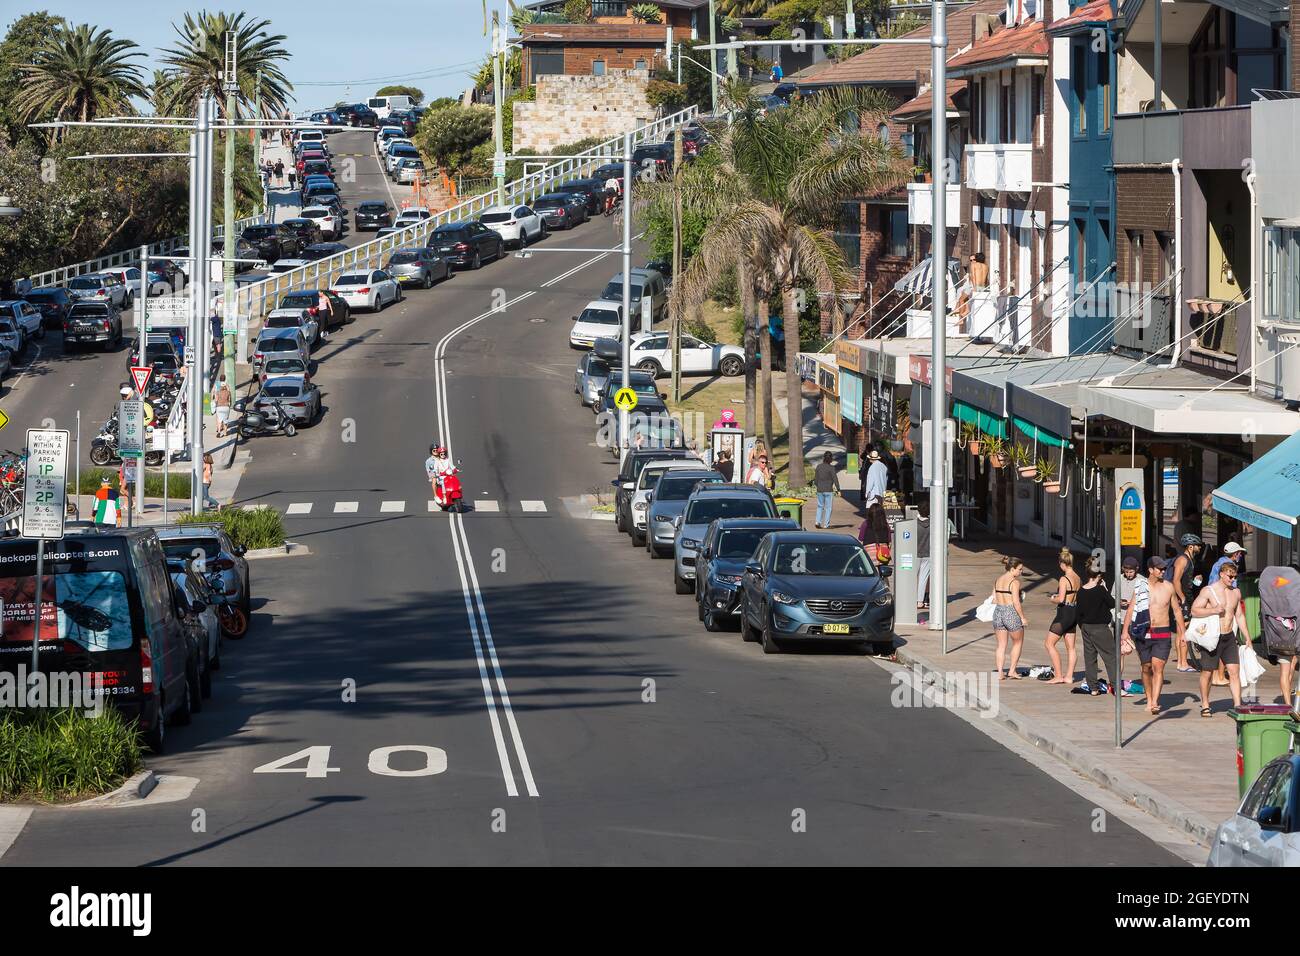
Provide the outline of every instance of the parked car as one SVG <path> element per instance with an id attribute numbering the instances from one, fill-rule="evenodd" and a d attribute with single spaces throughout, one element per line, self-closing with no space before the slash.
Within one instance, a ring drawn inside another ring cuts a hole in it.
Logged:
<path id="1" fill-rule="evenodd" d="M 326 111 L 320 111 L 310 114 L 309 121 L 316 124 L 320 124 L 337 127 L 343 124 L 343 120 L 338 112 L 331 110 Z M 328 134 L 338 131 L 335 129 L 324 130 Z"/>
<path id="2" fill-rule="evenodd" d="M 359 128 L 369 128 L 373 129 L 379 127 L 381 120 L 378 114 L 368 108 L 364 108 L 353 111 L 350 115 L 348 121 L 348 125 Z"/>
<path id="3" fill-rule="evenodd" d="M 585 222 L 590 218 L 585 200 L 577 193 L 547 193 L 533 202 L 533 210 L 543 217 L 549 230 L 570 229 Z"/>
<path id="4" fill-rule="evenodd" d="M 297 258 L 301 250 L 312 244 L 322 241 L 320 226 L 314 220 L 296 217 L 285 220 L 280 226 L 281 236 L 288 235 L 293 236 L 297 241 L 292 252 L 282 251 L 282 255 L 286 255 Z"/>
<path id="5" fill-rule="evenodd" d="M 628 533 L 634 547 L 644 547 L 646 543 L 647 523 L 650 496 L 664 473 L 675 470 L 709 470 L 705 464 L 697 458 L 690 456 L 677 458 L 666 458 L 649 461 L 642 470 L 634 490 L 628 502 Z"/>
<path id="6" fill-rule="evenodd" d="M 25 351 L 28 339 L 24 332 L 13 319 L 0 316 L 0 349 L 9 357 L 8 361 L 10 368 L 16 360 Z"/>
<path id="7" fill-rule="evenodd" d="M 312 308 L 276 308 L 267 314 L 263 328 L 270 329 L 299 328 L 308 345 L 313 348 L 321 343 L 321 328 Z"/>
<path id="8" fill-rule="evenodd" d="M 312 220 L 319 226 L 321 238 L 333 240 L 339 238 L 343 232 L 343 219 L 330 207 L 317 205 L 302 208 L 299 214 L 301 218 Z"/>
<path id="9" fill-rule="evenodd" d="M 640 473 L 650 461 L 669 458 L 696 457 L 684 448 L 656 449 L 652 448 L 632 449 L 623 457 L 618 474 L 612 481 L 615 491 L 615 517 L 616 527 L 619 532 L 627 532 L 628 503 L 636 488 Z"/>
<path id="10" fill-rule="evenodd" d="M 347 250 L 348 246 L 339 242 L 321 242 L 311 244 L 302 250 L 301 258 L 308 262 L 315 262 L 338 254 Z"/>
<path id="11" fill-rule="evenodd" d="M 579 360 L 575 374 L 575 391 L 580 397 L 581 404 L 585 407 L 590 407 L 596 402 L 605 383 L 609 378 L 611 371 L 609 364 L 591 352 L 585 352 Z"/>
<path id="12" fill-rule="evenodd" d="M 310 361 L 311 349 L 300 328 L 262 328 L 255 343 L 251 363 L 255 373 L 260 374 L 263 363 L 271 357 L 298 357 L 305 363 Z"/>
<path id="13" fill-rule="evenodd" d="M 35 306 L 25 300 L 7 300 L 0 302 L 0 316 L 12 320 L 27 338 L 44 339 L 46 332 L 42 314 Z"/>
<path id="14" fill-rule="evenodd" d="M 504 242 L 499 235 L 477 222 L 463 222 L 441 224 L 431 232 L 427 240 L 428 246 L 436 251 L 454 266 L 478 269 L 484 262 L 501 258 L 504 253 Z"/>
<path id="15" fill-rule="evenodd" d="M 354 213 L 354 226 L 357 231 L 369 231 L 392 225 L 392 214 L 387 204 L 381 201 L 365 201 L 358 204 Z"/>
<path id="16" fill-rule="evenodd" d="M 385 164 L 386 172 L 391 176 L 398 162 L 406 159 L 418 160 L 422 158 L 419 151 L 409 140 L 393 141 L 387 149 L 385 155 Z"/>
<path id="17" fill-rule="evenodd" d="M 151 382 L 158 383 L 171 383 L 178 377 L 182 364 L 182 359 L 171 339 L 167 335 L 152 334 L 146 342 L 143 361 L 139 356 L 138 343 L 134 341 L 128 353 L 127 366 L 147 366 L 152 369 Z"/>
<path id="18" fill-rule="evenodd" d="M 604 182 L 593 178 L 572 180 L 553 188 L 553 192 L 573 193 L 580 196 L 586 204 L 586 211 L 590 217 L 601 212 L 605 201 Z"/>
<path id="19" fill-rule="evenodd" d="M 106 353 L 117 348 L 123 337 L 123 327 L 120 313 L 108 302 L 75 302 L 65 319 L 63 329 L 63 346 L 65 354 L 84 346 L 99 344 Z"/>
<path id="20" fill-rule="evenodd" d="M 602 423 L 603 433 L 607 436 L 612 436 L 612 440 L 607 440 L 607 449 L 613 458 L 618 458 L 626 450 L 637 447 L 660 449 L 684 447 L 686 439 L 685 429 L 680 420 L 673 417 L 662 401 L 655 403 L 643 399 L 636 409 L 628 415 L 627 431 L 624 435 L 622 416 L 612 413 L 604 416 Z"/>
<path id="21" fill-rule="evenodd" d="M 743 373 L 745 365 L 744 349 L 734 346 L 705 342 L 682 332 L 681 340 L 682 374 L 702 374 L 735 377 Z M 673 351 L 671 337 L 667 332 L 638 332 L 631 335 L 630 359 L 636 367 L 657 377 L 673 371 Z"/>
<path id="22" fill-rule="evenodd" d="M 666 282 L 658 272 L 642 269 L 632 269 L 630 273 L 630 304 L 633 318 L 639 318 L 642 311 L 642 299 L 648 297 L 651 302 L 651 323 L 660 321 L 666 315 L 668 295 Z M 602 292 L 600 298 L 611 301 L 623 302 L 623 278 L 621 272 L 611 278 Z"/>
<path id="23" fill-rule="evenodd" d="M 402 210 L 394 221 L 394 226 L 399 229 L 405 228 L 432 217 L 432 213 L 425 207 L 413 207 Z"/>
<path id="24" fill-rule="evenodd" d="M 505 243 L 514 243 L 517 247 L 522 248 L 531 242 L 545 238 L 547 231 L 546 220 L 527 205 L 491 206 L 479 216 L 479 222 L 500 235 Z"/>
<path id="25" fill-rule="evenodd" d="M 401 125 L 384 123 L 377 131 L 375 135 L 376 142 L 381 150 L 386 149 L 389 142 L 394 139 L 406 139 L 406 134 Z"/>
<path id="26" fill-rule="evenodd" d="M 741 586 L 745 567 L 751 560 L 763 538 L 774 530 L 801 530 L 793 519 L 780 518 L 721 517 L 712 521 L 701 539 L 695 562 L 694 585 L 698 616 L 708 631 L 719 631 L 723 624 L 735 621 L 739 613 Z M 712 492 L 717 486 L 710 486 Z"/>
<path id="27" fill-rule="evenodd" d="M 296 129 L 293 135 L 293 139 L 295 146 L 311 143 L 316 143 L 324 146 L 324 132 L 318 129 Z"/>
<path id="28" fill-rule="evenodd" d="M 296 356 L 287 357 L 272 357 L 265 359 L 261 366 L 258 378 L 260 382 L 264 382 L 271 378 L 290 377 L 302 378 L 306 381 L 311 381 L 311 373 L 314 363 L 302 359 Z"/>
<path id="29" fill-rule="evenodd" d="M 402 294 L 399 283 L 385 271 L 372 269 L 346 272 L 339 276 L 329 289 L 343 299 L 352 309 L 365 308 L 371 311 L 380 311 L 387 305 L 401 300 Z"/>
<path id="30" fill-rule="evenodd" d="M 1232 817 L 1220 824 L 1215 833 L 1207 865 L 1217 867 L 1300 867 L 1300 791 L 1300 754 L 1286 754 L 1273 759 L 1262 768 Z"/>
<path id="31" fill-rule="evenodd" d="M 241 238 L 237 238 L 234 253 L 235 262 L 234 266 L 236 273 L 246 272 L 254 268 L 255 264 L 265 261 L 254 244 L 246 241 Z M 211 254 L 215 257 L 221 257 L 224 253 L 224 242 L 220 239 L 214 239 L 211 244 Z"/>
<path id="32" fill-rule="evenodd" d="M 595 169 L 592 173 L 590 178 L 603 184 L 611 178 L 616 178 L 621 182 L 624 178 L 624 164 L 621 162 L 603 164 Z M 633 171 L 634 177 L 639 170 L 634 166 Z"/>
<path id="33" fill-rule="evenodd" d="M 633 368 L 629 374 L 627 387 L 636 393 L 638 402 L 634 411 L 666 411 L 665 401 L 666 395 L 658 391 L 658 387 L 654 377 Z M 615 401 L 616 395 L 623 386 L 623 379 L 621 369 L 612 371 L 597 396 L 592 406 L 593 413 L 599 415 L 603 413 L 616 415 L 619 411 Z"/>
<path id="34" fill-rule="evenodd" d="M 107 301 L 120 310 L 129 309 L 134 299 L 133 291 L 119 280 L 107 275 L 91 274 L 72 278 L 67 285 L 68 293 L 76 300 L 94 300 Z"/>
<path id="35" fill-rule="evenodd" d="M 330 198 L 337 200 L 341 203 L 341 199 L 335 185 L 330 181 L 308 180 L 301 192 L 301 206 L 306 207 L 320 205 Z"/>
<path id="36" fill-rule="evenodd" d="M 676 536 L 687 501 L 700 482 L 724 482 L 724 476 L 704 466 L 694 469 L 684 469 L 665 472 L 647 496 L 647 505 L 645 527 L 645 549 L 652 558 L 665 557 L 672 553 Z"/>
<path id="37" fill-rule="evenodd" d="M 643 144 L 635 148 L 632 154 L 632 165 L 636 176 L 644 178 L 648 175 L 657 178 L 661 178 L 671 173 L 673 166 L 674 146 L 670 143 Z"/>
<path id="38" fill-rule="evenodd" d="M 73 524 L 58 545 L 60 560 L 44 562 L 45 587 L 62 609 L 41 630 L 40 659 L 45 672 L 112 675 L 112 693 L 105 697 L 127 721 L 135 721 L 146 745 L 156 753 L 165 749 L 164 724 L 187 724 L 200 698 L 199 644 L 178 611 L 166 559 L 155 532 L 149 528 L 99 530 Z M 29 662 L 34 628 L 32 604 L 22 596 L 31 594 L 36 568 L 37 542 L 14 537 L 0 540 L 0 598 L 5 604 L 5 627 L 0 632 L 0 668 L 13 673 L 18 665 Z"/>
<path id="39" fill-rule="evenodd" d="M 246 551 L 242 546 L 236 545 L 222 526 L 217 524 L 189 524 L 158 528 L 157 534 L 167 558 L 188 558 L 195 563 L 195 570 L 202 574 L 219 574 L 224 591 L 244 613 L 246 617 L 251 613 L 251 581 L 249 565 L 245 557 Z"/>
<path id="40" fill-rule="evenodd" d="M 409 136 L 413 133 L 418 123 L 418 118 L 415 113 L 410 110 L 398 110 L 390 112 L 387 118 L 387 125 L 394 125 L 399 126 L 402 130 L 404 135 Z"/>
<path id="41" fill-rule="evenodd" d="M 323 158 L 304 158 L 299 171 L 305 176 L 323 176 L 333 181 L 336 180 L 335 172 L 329 161 Z"/>
<path id="42" fill-rule="evenodd" d="M 271 274 L 280 274 L 292 271 L 306 266 L 310 264 L 310 260 L 303 258 L 280 258 L 270 269 Z"/>
<path id="43" fill-rule="evenodd" d="M 622 306 L 603 299 L 588 302 L 579 315 L 573 316 L 569 339 L 570 346 L 574 348 L 592 348 L 597 338 L 607 337 L 621 340 L 622 320 Z"/>
<path id="44" fill-rule="evenodd" d="M 427 248 L 406 248 L 394 250 L 384 268 L 402 286 L 420 286 L 427 290 L 436 281 L 443 281 L 451 276 L 451 268 L 447 260 Z"/>
<path id="45" fill-rule="evenodd" d="M 309 426 L 319 421 L 322 411 L 320 390 L 315 384 L 299 376 L 283 376 L 266 379 L 254 401 L 254 408 L 260 412 L 266 412 L 276 401 L 295 424 Z"/>
<path id="46" fill-rule="evenodd" d="M 393 235 L 402 232 L 402 230 L 394 226 L 387 226 L 376 230 L 374 238 L 383 238 L 389 235 Z"/>
<path id="47" fill-rule="evenodd" d="M 100 274 L 112 276 L 132 291 L 133 296 L 138 292 L 141 282 L 141 274 L 138 266 L 105 270 Z M 147 290 L 147 296 L 152 297 L 171 294 L 173 290 L 164 272 L 157 268 L 150 268 L 148 277 Z"/>
<path id="48" fill-rule="evenodd" d="M 295 236 L 288 237 L 288 244 L 292 248 L 286 249 L 281 245 L 285 242 L 283 231 L 279 226 L 270 223 L 247 226 L 240 235 L 240 240 L 250 243 L 256 248 L 257 255 L 268 263 L 274 263 L 283 255 L 292 255 L 298 252 L 298 243 Z"/>
<path id="49" fill-rule="evenodd" d="M 408 157 L 399 160 L 392 170 L 391 177 L 396 184 L 411 184 L 422 178 L 425 172 L 425 165 L 422 159 Z"/>
<path id="50" fill-rule="evenodd" d="M 856 538 L 850 535 L 826 532 L 787 531 L 767 534 L 743 573 L 740 621 L 744 640 L 761 642 L 765 653 L 780 653 L 788 641 L 799 640 L 846 644 L 863 653 L 874 648 L 883 653 L 893 647 L 894 605 L 885 580 L 893 571 L 888 567 L 878 568 Z"/>
<path id="51" fill-rule="evenodd" d="M 725 483 L 698 487 L 687 501 L 674 543 L 674 582 L 676 593 L 683 594 L 693 591 L 696 565 L 702 541 L 711 523 L 719 518 L 779 518 L 771 496 L 767 489 L 756 485 L 740 483 Z"/>
<path id="52" fill-rule="evenodd" d="M 67 290 L 61 287 L 46 287 L 32 290 L 24 294 L 23 298 L 37 308 L 41 314 L 43 324 L 48 328 L 61 329 L 66 315 L 74 302 L 74 300 Z"/>
<path id="53" fill-rule="evenodd" d="M 192 631 L 199 644 L 198 664 L 200 701 L 212 697 L 212 672 L 221 668 L 221 630 L 210 586 L 193 569 L 191 559 L 168 557 L 167 568 L 174 586 L 176 608 L 182 619 Z"/>

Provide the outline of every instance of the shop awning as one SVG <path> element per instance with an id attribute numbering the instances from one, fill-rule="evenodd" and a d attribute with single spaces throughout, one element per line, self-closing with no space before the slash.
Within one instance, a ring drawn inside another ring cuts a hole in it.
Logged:
<path id="1" fill-rule="evenodd" d="M 1030 439 L 1052 447 L 1071 447 L 1071 442 L 1051 432 L 1021 418 L 1013 417 L 1012 421 L 1018 431 Z"/>
<path id="2" fill-rule="evenodd" d="M 973 424 L 982 433 L 1004 439 L 1008 437 L 1006 422 L 1003 418 L 996 416 L 958 400 L 954 401 L 953 416 L 960 422 Z"/>
<path id="3" fill-rule="evenodd" d="M 1285 440 L 1212 493 L 1213 502 L 1216 510 L 1270 533 L 1289 538 L 1294 536 L 1300 509 L 1300 431 Z"/>
<path id="4" fill-rule="evenodd" d="M 1147 387 L 1091 385 L 1082 389 L 1081 400 L 1093 414 L 1103 414 L 1147 431 L 1161 434 L 1188 433 L 1207 435 L 1240 435 L 1246 430 L 1257 436 L 1289 436 L 1300 430 L 1300 413 L 1288 410 L 1283 403 L 1254 396 L 1244 389 L 1223 388 L 1221 381 L 1201 374 L 1202 387 Z"/>

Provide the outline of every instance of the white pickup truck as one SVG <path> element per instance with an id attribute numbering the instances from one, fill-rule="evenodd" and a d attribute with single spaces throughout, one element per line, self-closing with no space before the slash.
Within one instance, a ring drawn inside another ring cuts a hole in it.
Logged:
<path id="1" fill-rule="evenodd" d="M 44 338 L 45 334 L 42 314 L 35 306 L 24 300 L 0 301 L 0 318 L 11 320 L 23 333 L 28 338 Z"/>

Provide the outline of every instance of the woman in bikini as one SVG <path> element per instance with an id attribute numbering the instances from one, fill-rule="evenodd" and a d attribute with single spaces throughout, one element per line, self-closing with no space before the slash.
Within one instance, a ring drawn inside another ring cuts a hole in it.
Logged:
<path id="1" fill-rule="evenodd" d="M 1022 559 L 1004 556 L 1003 563 L 1005 572 L 996 579 L 993 597 L 994 601 L 993 623 L 997 642 L 995 664 L 1001 680 L 1010 679 L 1017 680 L 1021 679 L 1016 670 L 1022 647 L 1027 622 L 1021 603 L 1021 578 L 1024 568 Z M 1003 666 L 1009 637 L 1011 644 L 1011 654 L 1008 668 L 1004 675 Z"/>
<path id="2" fill-rule="evenodd" d="M 1055 677 L 1047 683 L 1057 684 L 1072 684 L 1077 658 L 1075 636 L 1078 617 L 1076 599 L 1081 583 L 1080 577 L 1074 569 L 1074 556 L 1068 548 L 1061 548 L 1058 557 L 1058 563 L 1061 573 L 1056 593 L 1050 599 L 1057 604 L 1057 610 L 1045 640 L 1045 646 L 1051 660 Z M 1064 637 L 1067 653 L 1067 666 L 1063 670 L 1056 645 Z"/>

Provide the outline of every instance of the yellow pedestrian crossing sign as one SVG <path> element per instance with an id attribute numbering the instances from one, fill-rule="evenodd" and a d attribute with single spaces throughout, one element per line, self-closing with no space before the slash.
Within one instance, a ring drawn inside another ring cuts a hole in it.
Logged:
<path id="1" fill-rule="evenodd" d="M 0 409 L 0 430 L 9 422 L 9 417 Z"/>
<path id="2" fill-rule="evenodd" d="M 634 410 L 637 404 L 638 400 L 636 392 L 632 389 L 628 387 L 623 387 L 618 390 L 615 395 L 615 403 L 618 408 L 628 411 Z"/>

